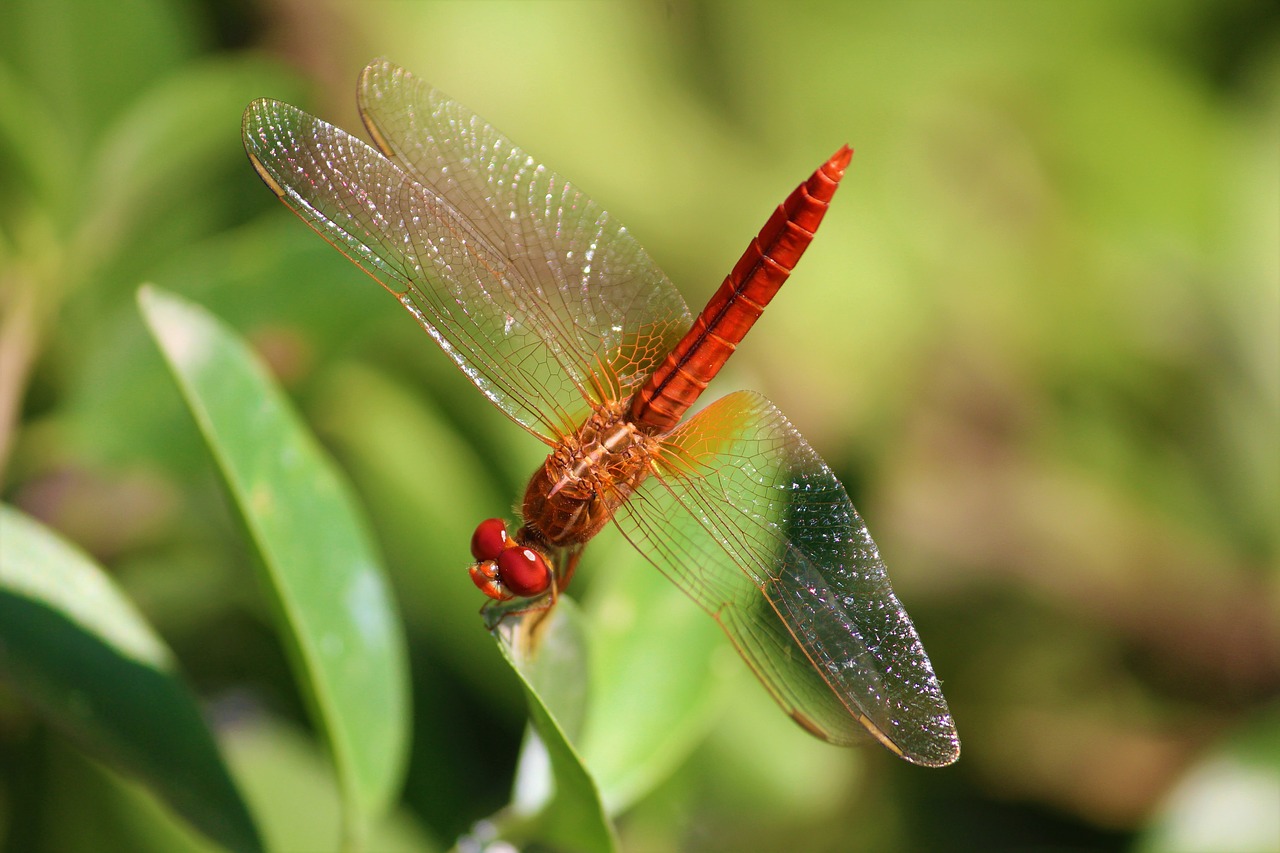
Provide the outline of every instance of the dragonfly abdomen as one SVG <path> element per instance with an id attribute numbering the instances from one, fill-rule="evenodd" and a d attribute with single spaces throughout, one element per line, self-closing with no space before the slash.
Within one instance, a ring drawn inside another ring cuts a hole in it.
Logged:
<path id="1" fill-rule="evenodd" d="M 722 367 L 787 278 L 812 239 L 835 193 L 853 152 L 845 145 L 807 179 L 776 209 L 682 339 L 630 401 L 629 419 L 648 434 L 660 434 L 671 431 Z"/>

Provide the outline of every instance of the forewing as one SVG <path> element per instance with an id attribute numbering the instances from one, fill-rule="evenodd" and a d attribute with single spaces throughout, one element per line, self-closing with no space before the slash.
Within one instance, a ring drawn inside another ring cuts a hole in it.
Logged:
<path id="1" fill-rule="evenodd" d="M 538 302 L 538 287 L 501 247 L 493 244 L 447 201 L 366 143 L 289 105 L 262 99 L 249 106 L 243 121 L 244 145 L 257 171 L 290 208 L 397 297 L 481 391 L 519 423 L 549 442 L 572 430 L 589 405 L 592 393 L 579 352 L 569 352 L 559 330 L 548 326 Z"/>
<path id="2" fill-rule="evenodd" d="M 615 516 L 625 535 L 664 573 L 716 619 L 772 695 L 795 720 L 816 735 L 837 744 L 853 743 L 867 730 L 911 762 L 933 766 L 947 765 L 958 757 L 959 741 L 940 686 L 913 626 L 891 588 L 877 548 L 836 477 L 775 406 L 755 393 L 739 392 L 723 398 L 675 430 L 664 442 L 653 471 Z"/>
<path id="3" fill-rule="evenodd" d="M 551 331 L 562 361 L 590 383 L 594 398 L 624 399 L 649 376 L 693 322 L 683 298 L 625 227 L 570 183 L 535 160 L 467 108 L 386 60 L 369 64 L 360 77 L 359 100 L 363 120 L 379 148 L 447 202 L 509 261 L 530 291 L 525 308 L 538 315 L 537 327 Z"/>

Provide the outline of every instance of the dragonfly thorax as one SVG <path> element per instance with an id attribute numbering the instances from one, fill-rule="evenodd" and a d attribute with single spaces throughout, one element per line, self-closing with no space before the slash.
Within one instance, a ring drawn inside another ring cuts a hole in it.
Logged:
<path id="1" fill-rule="evenodd" d="M 657 440 L 644 434 L 625 418 L 625 405 L 614 402 L 598 408 L 575 433 L 565 437 L 548 456 L 529 483 L 523 504 L 523 520 L 548 546 L 561 547 L 585 543 L 596 534 L 648 473 L 648 463 L 657 446 Z"/>

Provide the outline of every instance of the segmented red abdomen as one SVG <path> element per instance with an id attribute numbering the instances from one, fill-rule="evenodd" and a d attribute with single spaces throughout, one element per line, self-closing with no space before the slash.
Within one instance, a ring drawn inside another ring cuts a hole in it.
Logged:
<path id="1" fill-rule="evenodd" d="M 712 380 L 784 282 L 811 241 L 827 209 L 853 153 L 847 145 L 842 147 L 776 209 L 680 342 L 632 398 L 628 418 L 646 433 L 659 434 L 671 430 Z"/>

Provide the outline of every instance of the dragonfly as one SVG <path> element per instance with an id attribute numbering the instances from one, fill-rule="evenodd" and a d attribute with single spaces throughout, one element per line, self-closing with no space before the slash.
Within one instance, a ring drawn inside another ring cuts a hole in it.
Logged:
<path id="1" fill-rule="evenodd" d="M 525 491 L 519 524 L 486 518 L 472 535 L 470 576 L 502 616 L 549 608 L 569 584 L 588 540 L 611 523 L 646 559 L 715 620 L 765 688 L 789 716 L 808 732 L 835 745 L 852 745 L 872 736 L 906 761 L 926 766 L 948 766 L 960 755 L 956 729 L 935 673 L 909 617 L 892 590 L 880 552 L 837 477 L 779 409 L 756 392 L 736 391 L 685 417 L 785 280 L 814 236 L 853 154 L 841 147 L 778 206 L 700 314 L 694 318 L 677 289 L 624 226 L 571 183 L 543 165 L 470 110 L 387 60 L 365 67 L 357 84 L 359 111 L 373 146 L 286 103 L 262 98 L 248 106 L 241 126 L 247 154 L 260 179 L 297 215 L 390 292 L 491 402 L 550 449 Z"/>

